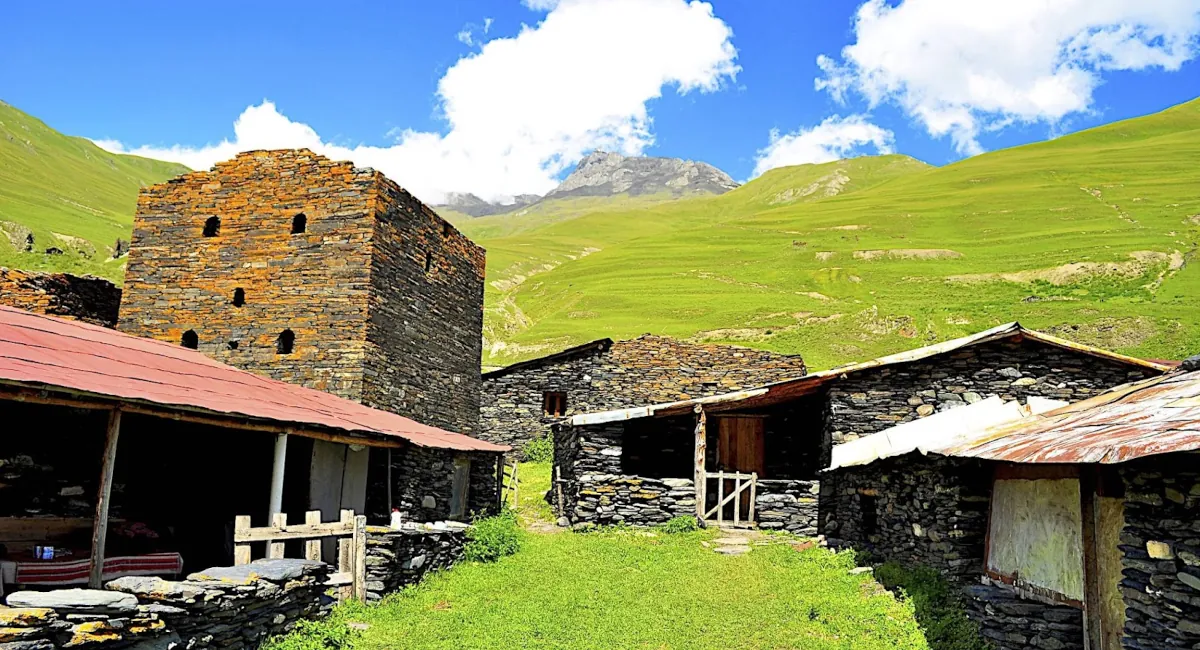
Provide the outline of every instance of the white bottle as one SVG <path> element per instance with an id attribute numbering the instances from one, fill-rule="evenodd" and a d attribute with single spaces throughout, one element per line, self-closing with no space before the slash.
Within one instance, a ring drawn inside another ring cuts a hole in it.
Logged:
<path id="1" fill-rule="evenodd" d="M 403 519 L 403 515 L 398 508 L 394 508 L 391 513 L 390 523 L 390 527 L 395 530 L 402 528 Z"/>

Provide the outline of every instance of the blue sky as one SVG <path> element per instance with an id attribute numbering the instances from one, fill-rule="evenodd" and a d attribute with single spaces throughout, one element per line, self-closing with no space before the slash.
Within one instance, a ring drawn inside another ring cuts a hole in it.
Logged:
<path id="1" fill-rule="evenodd" d="M 884 151 L 901 152 L 935 164 L 1154 111 L 1200 96 L 1200 3 L 1195 0 L 1061 0 L 1055 3 L 985 0 L 872 0 L 868 2 L 624 0 L 536 0 L 439 2 L 296 2 L 122 3 L 120 12 L 95 2 L 27 3 L 6 9 L 7 26 L 0 54 L 0 98 L 66 133 L 91 137 L 111 149 L 174 159 L 199 168 L 247 147 L 307 146 L 378 168 L 433 202 L 449 191 L 469 191 L 494 199 L 521 192 L 544 192 L 591 148 L 705 160 L 744 180 L 769 167 Z"/>

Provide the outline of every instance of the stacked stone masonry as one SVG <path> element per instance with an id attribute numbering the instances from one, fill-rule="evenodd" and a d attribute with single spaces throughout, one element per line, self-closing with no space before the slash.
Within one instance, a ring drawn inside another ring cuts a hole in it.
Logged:
<path id="1" fill-rule="evenodd" d="M 801 536 L 814 537 L 819 534 L 819 514 L 818 509 L 821 486 L 819 481 L 789 480 L 776 480 L 766 479 L 757 481 L 755 505 L 758 528 L 770 530 L 781 530 Z"/>
<path id="2" fill-rule="evenodd" d="M 421 581 L 428 572 L 448 569 L 461 560 L 466 539 L 467 526 L 457 522 L 438 522 L 430 524 L 405 523 L 400 529 L 381 527 L 368 527 L 366 564 L 368 600 L 375 603 L 385 595 Z"/>
<path id="3" fill-rule="evenodd" d="M 129 333 L 180 344 L 186 331 L 195 332 L 201 352 L 230 365 L 332 393 L 454 431 L 470 434 L 478 429 L 479 408 L 484 251 L 382 174 L 300 150 L 246 152 L 209 170 L 194 172 L 143 190 L 139 196 L 118 329 Z M 285 329 L 294 335 L 293 350 L 280 352 L 279 340 Z"/>
<path id="4" fill-rule="evenodd" d="M 1124 647 L 1131 650 L 1182 648 L 1200 648 L 1200 456 L 1193 454 L 1173 454 L 1162 460 L 1150 458 L 1121 468 L 1126 490 L 1125 507 L 1125 525 L 1120 538 L 1124 571 L 1121 590 L 1126 608 Z"/>
<path id="5" fill-rule="evenodd" d="M 613 343 L 601 342 L 583 347 L 576 353 L 546 360 L 523 363 L 485 374 L 481 410 L 481 438 L 520 449 L 531 439 L 549 435 L 549 426 L 556 418 L 543 413 L 543 397 L 546 392 L 564 393 L 566 397 L 566 415 L 593 412 L 721 394 L 804 375 L 806 368 L 801 357 L 735 346 L 690 343 L 661 336 L 645 335 L 634 339 Z"/>
<path id="6" fill-rule="evenodd" d="M 475 514 L 492 514 L 498 507 L 497 454 L 482 452 L 469 453 L 424 447 L 410 446 L 392 455 L 392 472 L 394 483 L 394 494 L 398 501 L 392 505 L 413 520 L 427 522 L 451 519 L 466 519 Z M 453 512 L 454 485 L 454 462 L 460 458 L 470 461 L 467 501 L 462 513 Z"/>
<path id="7" fill-rule="evenodd" d="M 556 432 L 556 466 L 572 467 L 572 471 L 564 479 L 563 488 L 565 516 L 578 528 L 623 523 L 630 525 L 649 526 L 664 523 L 677 516 L 695 516 L 695 485 L 692 479 L 674 478 L 660 479 L 623 475 L 621 468 L 621 427 L 617 425 L 584 430 L 562 429 Z"/>
<path id="8" fill-rule="evenodd" d="M 58 273 L 54 274 L 19 271 L 0 267 L 0 304 L 42 314 L 86 322 L 110 328 L 116 325 L 122 290 L 109 281 L 99 278 Z"/>
<path id="9" fill-rule="evenodd" d="M 1079 609 L 1063 605 L 1053 605 L 1021 598 L 1008 589 L 996 586 L 979 584 L 967 587 L 967 616 L 980 626 L 982 636 L 992 643 L 994 650 L 1084 650 L 1083 612 Z"/>
<path id="10" fill-rule="evenodd" d="M 1134 367 L 1098 357 L 1028 340 L 1016 341 L 1010 339 L 979 344 L 917 362 L 861 371 L 833 384 L 829 391 L 829 403 L 833 414 L 828 423 L 832 444 L 839 444 L 941 411 L 976 402 L 994 395 L 1024 403 L 1029 396 L 1036 396 L 1072 402 L 1090 397 L 1120 384 L 1157 375 L 1156 371 Z"/>
<path id="11" fill-rule="evenodd" d="M 298 621 L 326 616 L 333 604 L 323 585 L 329 573 L 327 565 L 301 559 L 260 560 L 244 566 L 215 568 L 189 575 L 186 580 L 174 581 L 144 577 L 126 577 L 109 582 L 103 590 L 74 589 L 43 592 L 18 592 L 7 596 L 8 608 L 0 608 L 0 650 L 50 650 L 61 648 L 177 647 L 192 650 L 256 648 L 269 637 L 290 631 Z"/>

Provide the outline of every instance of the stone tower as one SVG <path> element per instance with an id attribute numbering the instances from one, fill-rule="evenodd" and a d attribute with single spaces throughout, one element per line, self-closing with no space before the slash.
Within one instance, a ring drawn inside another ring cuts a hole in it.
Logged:
<path id="1" fill-rule="evenodd" d="M 198 171 L 143 190 L 139 197 L 118 325 L 120 331 L 193 347 L 222 362 L 257 373 L 326 391 L 432 425 L 468 434 L 478 432 L 483 288 L 485 252 L 425 205 L 381 173 L 300 150 L 248 151 L 207 171 Z"/>

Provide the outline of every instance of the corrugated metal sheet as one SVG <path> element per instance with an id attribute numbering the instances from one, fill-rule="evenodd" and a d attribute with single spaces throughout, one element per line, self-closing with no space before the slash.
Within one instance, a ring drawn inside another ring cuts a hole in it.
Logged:
<path id="1" fill-rule="evenodd" d="M 955 351 L 965 347 L 1015 337 L 1023 337 L 1050 345 L 1125 364 L 1165 372 L 1170 371 L 1172 366 L 1119 354 L 1026 329 L 1017 322 L 1011 322 L 972 335 L 898 353 L 863 362 L 847 365 L 765 385 L 763 388 L 710 397 L 605 412 L 608 421 L 654 416 L 662 417 L 690 413 L 698 403 L 711 412 L 762 407 L 785 402 L 812 393 L 828 382 L 850 374 L 869 369 L 918 361 Z M 585 416 L 576 416 L 569 421 L 574 424 L 585 421 Z"/>
<path id="2" fill-rule="evenodd" d="M 0 305 L 0 383 L 25 388 L 58 388 L 96 397 L 150 404 L 186 412 L 231 415 L 294 427 L 401 438 L 420 446 L 469 451 L 506 451 L 510 448 L 433 427 L 323 392 L 269 379 L 216 362 L 200 353 L 158 341 L 135 337 L 96 326 L 39 315 Z"/>
<path id="3" fill-rule="evenodd" d="M 941 454 L 1020 463 L 1051 463 L 1114 464 L 1156 454 L 1200 450 L 1200 372 L 1185 372 L 1162 376 L 1122 386 L 1100 395 L 1019 423 L 995 428 L 973 441 L 946 449 Z"/>
<path id="4" fill-rule="evenodd" d="M 976 403 L 944 411 L 833 447 L 832 462 L 827 471 L 843 467 L 865 465 L 878 460 L 918 452 L 923 454 L 942 453 L 947 449 L 965 444 L 985 434 L 993 427 L 1019 421 L 1032 415 L 1056 409 L 1066 405 L 1064 401 L 1031 397 L 1026 405 L 1013 401 L 1006 402 L 996 395 Z"/>

